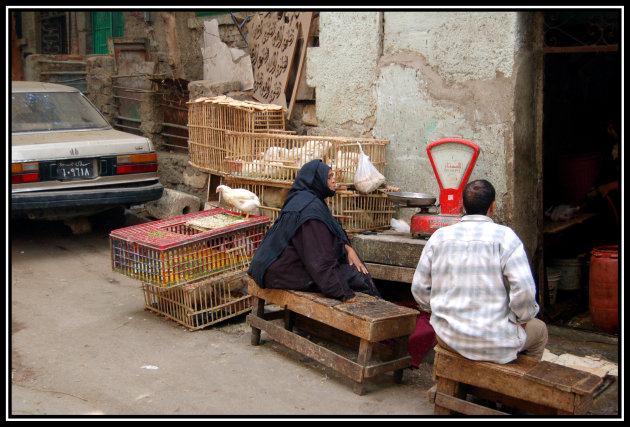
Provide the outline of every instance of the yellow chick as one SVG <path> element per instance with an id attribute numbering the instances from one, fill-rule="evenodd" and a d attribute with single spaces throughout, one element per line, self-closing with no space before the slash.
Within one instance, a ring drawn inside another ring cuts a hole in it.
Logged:
<path id="1" fill-rule="evenodd" d="M 223 201 L 229 205 L 245 213 L 247 219 L 250 213 L 255 209 L 260 207 L 260 200 L 254 193 L 242 188 L 233 189 L 225 185 L 218 185 L 216 191 L 216 192 L 221 194 Z"/>

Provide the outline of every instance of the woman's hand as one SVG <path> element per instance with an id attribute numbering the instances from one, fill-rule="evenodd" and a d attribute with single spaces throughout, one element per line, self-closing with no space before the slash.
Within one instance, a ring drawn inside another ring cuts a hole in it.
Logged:
<path id="1" fill-rule="evenodd" d="M 362 263 L 354 249 L 350 246 L 346 244 L 345 247 L 346 250 L 348 255 L 348 260 L 349 264 L 354 266 L 362 273 L 367 275 L 368 271 L 364 264 Z"/>

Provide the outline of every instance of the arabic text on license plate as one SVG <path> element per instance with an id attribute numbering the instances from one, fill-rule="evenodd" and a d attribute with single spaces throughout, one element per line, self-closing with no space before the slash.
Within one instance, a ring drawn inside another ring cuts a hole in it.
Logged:
<path id="1" fill-rule="evenodd" d="M 59 179 L 91 178 L 94 172 L 93 163 L 91 160 L 75 160 L 73 161 L 59 161 L 57 164 L 57 175 Z"/>

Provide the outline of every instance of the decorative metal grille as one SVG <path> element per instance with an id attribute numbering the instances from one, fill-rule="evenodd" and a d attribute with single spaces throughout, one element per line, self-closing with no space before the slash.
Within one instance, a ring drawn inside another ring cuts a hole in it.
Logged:
<path id="1" fill-rule="evenodd" d="M 619 41 L 620 17 L 619 12 L 614 10 L 606 11 L 568 11 L 546 12 L 544 20 L 544 49 L 548 51 L 560 50 L 567 51 L 584 51 L 617 50 Z"/>

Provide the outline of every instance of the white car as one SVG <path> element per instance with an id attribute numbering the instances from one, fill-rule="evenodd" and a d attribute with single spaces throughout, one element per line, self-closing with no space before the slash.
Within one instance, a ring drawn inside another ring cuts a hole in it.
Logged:
<path id="1" fill-rule="evenodd" d="M 150 139 L 113 129 L 93 104 L 77 89 L 63 85 L 38 82 L 13 81 L 11 99 L 11 212 L 13 218 L 27 217 L 31 219 L 64 220 L 143 203 L 161 198 L 164 188 L 157 176 L 158 165 L 156 153 Z"/>

